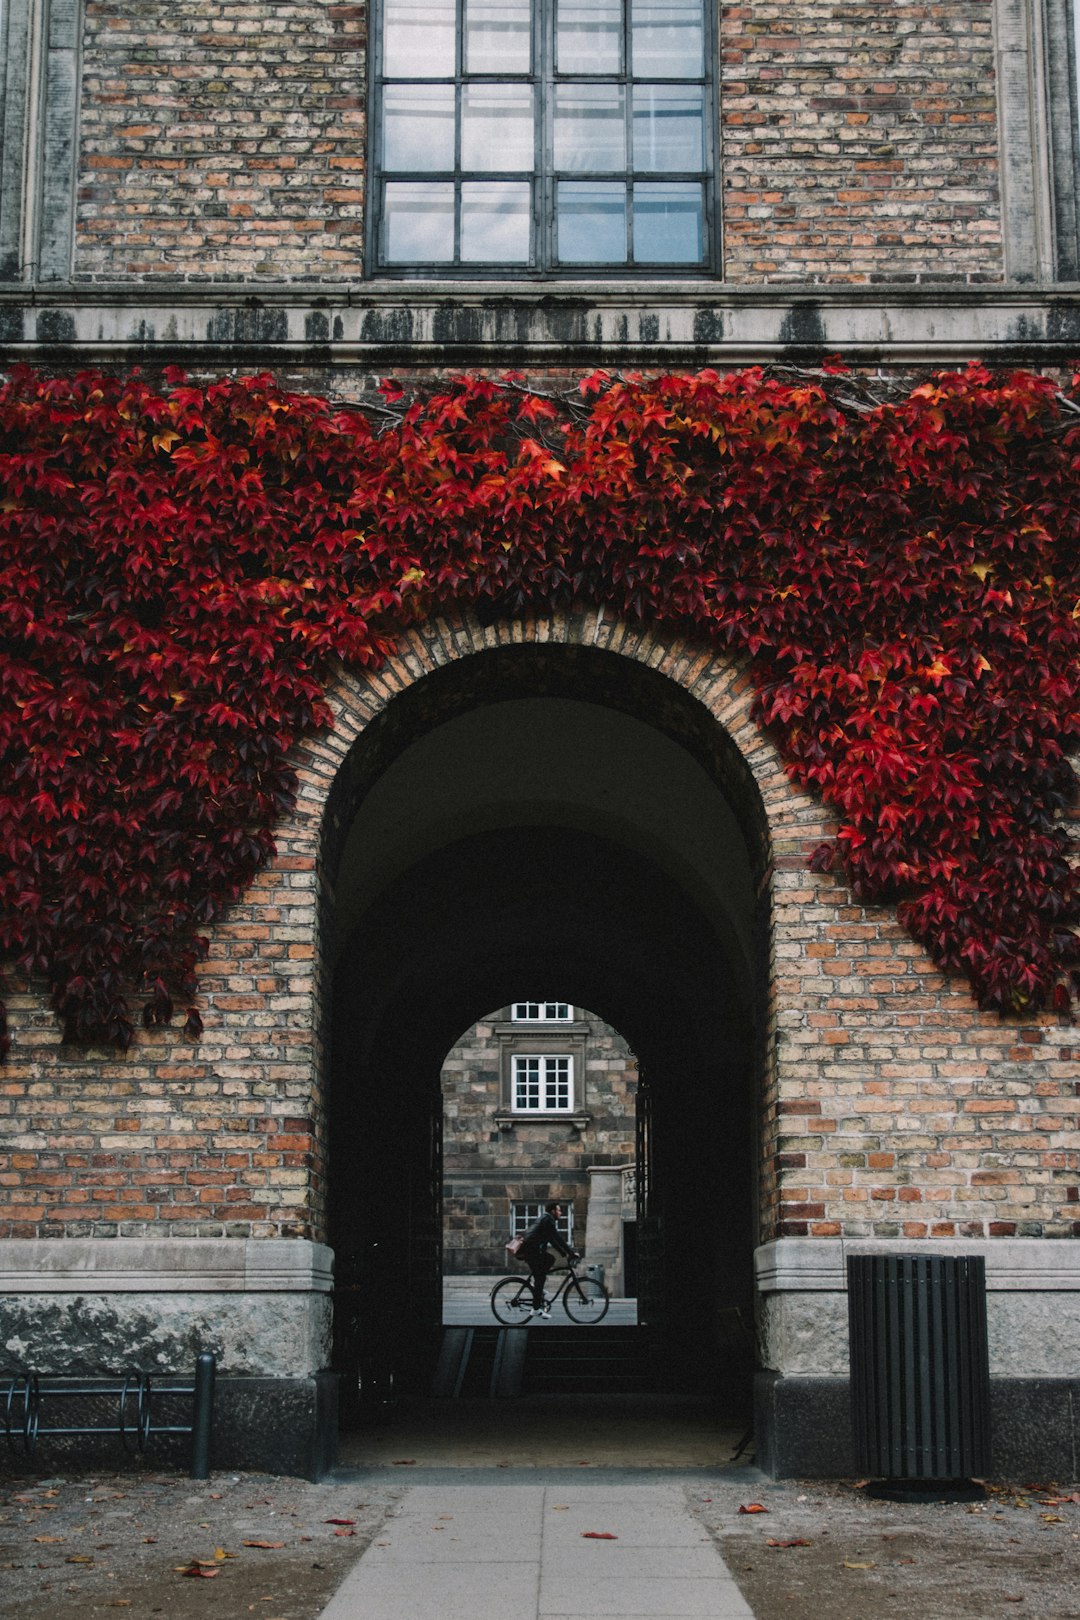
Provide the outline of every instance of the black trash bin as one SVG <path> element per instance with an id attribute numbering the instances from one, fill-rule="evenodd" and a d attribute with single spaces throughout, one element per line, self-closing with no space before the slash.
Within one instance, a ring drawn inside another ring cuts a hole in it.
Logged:
<path id="1" fill-rule="evenodd" d="M 980 1257 L 907 1256 L 850 1256 L 847 1265 L 853 1434 L 857 1469 L 871 1478 L 929 1488 L 984 1477 L 992 1468 L 984 1259 Z"/>

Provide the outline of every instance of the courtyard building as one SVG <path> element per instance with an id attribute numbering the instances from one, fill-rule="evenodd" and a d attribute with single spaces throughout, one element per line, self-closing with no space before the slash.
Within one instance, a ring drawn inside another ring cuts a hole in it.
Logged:
<path id="1" fill-rule="evenodd" d="M 777 1477 L 851 1470 L 846 1261 L 864 1253 L 972 1255 L 985 1260 L 996 1467 L 1026 1478 L 1068 1477 L 1080 1442 L 1080 1037 L 1061 1007 L 980 1008 L 963 973 L 942 970 L 886 904 L 811 859 L 837 835 L 837 811 L 793 777 L 759 714 L 746 659 L 680 617 L 625 613 L 586 586 L 556 602 L 470 599 L 464 579 L 459 600 L 414 620 L 402 608 L 382 660 L 328 661 L 324 695 L 333 723 L 291 747 L 296 796 L 282 804 L 267 857 L 208 928 L 189 1018 L 139 1014 L 146 996 L 132 983 L 130 1045 L 68 1040 L 46 968 L 5 970 L 10 1047 L 0 1079 L 0 1362 L 45 1370 L 186 1372 L 203 1349 L 219 1358 L 215 1462 L 318 1475 L 332 1465 L 339 1421 L 358 1384 L 425 1391 L 441 1344 L 444 1283 L 501 1272 L 505 1239 L 556 1196 L 573 1209 L 573 1239 L 636 1309 L 683 1389 L 691 1366 L 754 1421 L 758 1461 Z M 472 372 L 580 406 L 580 379 L 767 368 L 817 386 L 837 355 L 871 389 L 981 362 L 1066 378 L 1080 353 L 1077 42 L 1072 0 L 501 0 L 0 0 L 0 363 L 63 379 L 94 368 L 163 390 L 267 373 L 280 388 L 387 417 Z"/>

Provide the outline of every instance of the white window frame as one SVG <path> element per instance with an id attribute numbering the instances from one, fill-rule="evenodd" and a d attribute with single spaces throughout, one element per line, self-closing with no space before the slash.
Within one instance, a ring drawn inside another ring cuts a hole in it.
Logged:
<path id="1" fill-rule="evenodd" d="M 571 1053 L 530 1053 L 513 1053 L 511 1060 L 511 1108 L 515 1114 L 571 1114 L 574 1110 L 574 1059 Z M 526 1066 L 536 1066 L 535 1079 L 525 1077 Z M 530 1094 L 535 1094 L 535 1101 L 530 1100 Z"/>
<path id="2" fill-rule="evenodd" d="M 546 1202 L 537 1202 L 517 1200 L 511 1202 L 511 1236 L 523 1236 L 545 1212 Z M 560 1235 L 571 1247 L 574 1219 L 574 1208 L 572 1203 L 564 1203 L 560 1201 L 564 1214 L 555 1221 Z"/>
<path id="3" fill-rule="evenodd" d="M 572 1005 L 561 1001 L 521 1001 L 511 1005 L 511 1021 L 515 1023 L 537 1023 L 541 1022 L 562 1023 L 569 1023 L 573 1021 L 574 1009 Z"/>

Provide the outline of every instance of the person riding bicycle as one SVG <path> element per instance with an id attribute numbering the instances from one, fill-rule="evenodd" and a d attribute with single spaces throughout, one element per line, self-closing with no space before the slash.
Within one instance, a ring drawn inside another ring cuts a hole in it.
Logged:
<path id="1" fill-rule="evenodd" d="M 563 1215 L 563 1208 L 557 1200 L 545 1204 L 545 1213 L 529 1228 L 517 1253 L 517 1259 L 527 1264 L 530 1270 L 533 1296 L 533 1308 L 529 1314 L 549 1318 L 550 1312 L 545 1304 L 544 1289 L 545 1279 L 555 1263 L 554 1256 L 549 1253 L 549 1244 L 573 1262 L 579 1258 L 578 1252 L 565 1242 L 556 1224 Z"/>

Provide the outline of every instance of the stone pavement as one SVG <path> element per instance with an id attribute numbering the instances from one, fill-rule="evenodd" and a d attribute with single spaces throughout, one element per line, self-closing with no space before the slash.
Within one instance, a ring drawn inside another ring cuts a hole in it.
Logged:
<path id="1" fill-rule="evenodd" d="M 588 1620 L 594 1617 L 633 1617 L 637 1620 L 685 1620 L 706 1615 L 712 1620 L 753 1620 L 752 1614 L 704 1526 L 689 1511 L 684 1488 L 674 1482 L 627 1485 L 573 1482 L 568 1484 L 420 1485 L 411 1488 L 324 1610 L 320 1620 L 502 1620 Z"/>

